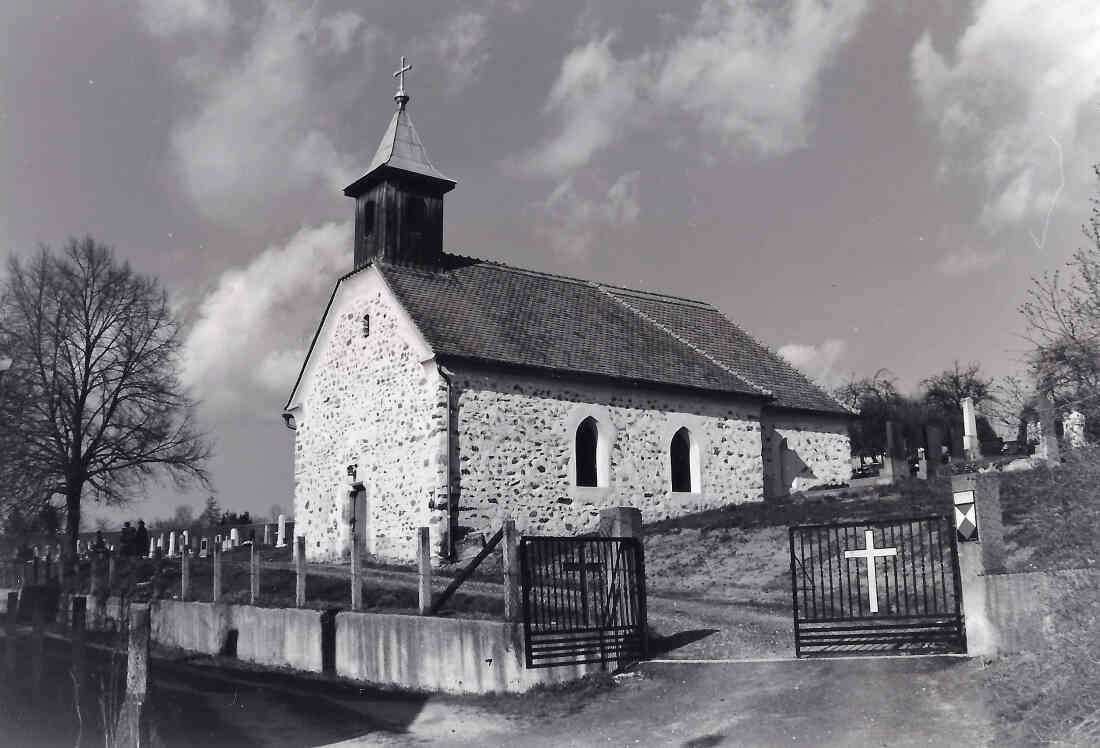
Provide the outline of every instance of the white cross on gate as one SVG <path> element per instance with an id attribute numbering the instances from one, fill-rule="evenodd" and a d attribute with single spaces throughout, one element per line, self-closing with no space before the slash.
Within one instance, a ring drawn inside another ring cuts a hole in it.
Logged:
<path id="1" fill-rule="evenodd" d="M 897 556 L 897 547 L 875 549 L 874 544 L 873 530 L 865 530 L 865 550 L 848 550 L 844 552 L 845 558 L 865 558 L 868 563 L 868 590 L 870 605 L 870 613 L 879 613 L 877 594 L 876 558 Z"/>

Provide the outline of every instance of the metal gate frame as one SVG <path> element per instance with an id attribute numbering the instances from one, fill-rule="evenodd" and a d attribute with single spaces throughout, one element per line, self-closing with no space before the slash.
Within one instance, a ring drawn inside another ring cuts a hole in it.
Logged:
<path id="1" fill-rule="evenodd" d="M 647 655 L 646 591 L 643 547 L 638 538 L 524 536 L 520 544 L 520 558 L 523 610 L 525 665 L 529 668 L 595 663 L 609 664 L 644 659 Z"/>
<path id="2" fill-rule="evenodd" d="M 944 514 L 905 518 L 794 526 L 789 529 L 791 578 L 796 657 L 966 652 L 957 537 L 952 517 Z M 886 611 L 875 610 L 881 597 L 877 589 L 874 604 L 862 581 L 869 560 L 864 556 L 845 558 L 845 551 L 867 551 L 866 532 L 872 533 L 876 552 L 894 550 L 893 564 L 882 563 L 882 585 L 885 589 Z"/>

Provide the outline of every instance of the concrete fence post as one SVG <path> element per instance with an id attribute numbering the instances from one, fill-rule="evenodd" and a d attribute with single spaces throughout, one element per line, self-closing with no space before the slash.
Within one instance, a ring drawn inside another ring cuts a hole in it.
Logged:
<path id="1" fill-rule="evenodd" d="M 296 607 L 305 607 L 306 599 L 306 576 L 305 553 L 305 536 L 299 536 L 295 538 L 295 559 L 296 579 L 295 602 Z"/>
<path id="2" fill-rule="evenodd" d="M 513 519 L 506 519 L 503 523 L 502 552 L 502 562 L 504 581 L 504 619 L 511 622 L 522 620 L 522 605 L 520 571 L 520 537 Z"/>
<path id="3" fill-rule="evenodd" d="M 17 647 L 17 622 L 19 603 L 19 593 L 15 591 L 9 591 L 7 597 L 7 604 L 5 624 L 5 639 L 6 643 L 5 662 L 6 670 L 10 673 L 15 670 Z"/>
<path id="4" fill-rule="evenodd" d="M 260 555 L 256 542 L 250 546 L 250 604 L 255 605 L 258 603 L 260 596 Z"/>
<path id="5" fill-rule="evenodd" d="M 215 603 L 220 602 L 222 595 L 222 550 L 219 544 L 215 544 L 213 548 L 213 560 L 212 601 Z"/>
<path id="6" fill-rule="evenodd" d="M 141 718 L 148 687 L 149 642 L 150 638 L 150 610 L 148 604 L 133 604 L 130 609 L 128 657 L 127 661 L 126 692 L 116 725 L 115 745 L 121 748 L 136 748 L 143 744 L 141 730 Z"/>
<path id="7" fill-rule="evenodd" d="M 189 601 L 191 592 L 191 583 L 190 564 L 191 550 L 186 544 L 181 548 L 180 569 L 180 601 Z"/>
<path id="8" fill-rule="evenodd" d="M 419 615 L 427 615 L 431 608 L 432 599 L 431 584 L 431 562 L 430 531 L 427 526 L 418 527 L 417 543 L 418 571 Z"/>
<path id="9" fill-rule="evenodd" d="M 362 609 L 362 577 L 360 553 L 360 546 L 358 534 L 353 532 L 351 536 L 350 563 L 351 607 L 352 611 L 358 611 Z"/>
<path id="10" fill-rule="evenodd" d="M 995 655 L 998 648 L 998 633 L 989 615 L 987 583 L 986 575 L 990 572 L 1003 570 L 1005 557 L 1002 514 L 999 491 L 999 473 L 958 474 L 952 477 L 952 488 L 956 528 L 960 522 L 973 520 L 977 527 L 977 542 L 959 541 L 958 546 L 962 601 L 968 653 L 972 655 Z"/>

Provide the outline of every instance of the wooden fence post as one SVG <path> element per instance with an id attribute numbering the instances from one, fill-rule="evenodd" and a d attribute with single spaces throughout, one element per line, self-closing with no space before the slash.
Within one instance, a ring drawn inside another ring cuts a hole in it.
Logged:
<path id="1" fill-rule="evenodd" d="M 257 544 L 253 542 L 250 547 L 251 551 L 250 560 L 250 605 L 256 605 L 260 596 L 260 555 Z"/>
<path id="2" fill-rule="evenodd" d="M 181 549 L 181 553 L 180 566 L 181 570 L 180 593 L 180 601 L 189 601 L 191 592 L 190 557 L 190 548 L 185 544 Z"/>
<path id="3" fill-rule="evenodd" d="M 222 594 L 222 587 L 221 560 L 222 552 L 220 544 L 215 543 L 213 549 L 213 584 L 212 582 L 213 591 L 212 598 L 215 603 L 220 602 Z"/>
<path id="4" fill-rule="evenodd" d="M 141 732 L 141 719 L 144 702 L 147 693 L 150 631 L 150 607 L 146 604 L 132 604 L 130 610 L 128 659 L 127 661 L 126 694 L 116 722 L 115 745 L 124 748 L 136 748 L 143 744 Z"/>
<path id="5" fill-rule="evenodd" d="M 5 625 L 6 656 L 5 663 L 8 673 L 15 671 L 17 645 L 17 620 L 19 604 L 19 591 L 9 591 L 7 597 L 7 605 Z"/>
<path id="6" fill-rule="evenodd" d="M 305 540 L 304 536 L 297 536 L 295 539 L 295 557 L 296 579 L 295 606 L 300 608 L 305 606 L 306 596 L 306 578 L 305 555 Z"/>
<path id="7" fill-rule="evenodd" d="M 431 584 L 431 562 L 430 531 L 428 527 L 418 527 L 418 545 L 417 549 L 418 559 L 419 583 L 418 587 L 419 593 L 419 615 L 427 615 L 431 608 L 432 599 Z"/>
<path id="8" fill-rule="evenodd" d="M 362 579 L 360 558 L 359 539 L 357 534 L 354 531 L 351 536 L 350 565 L 351 589 L 351 610 L 358 611 L 362 609 Z"/>
<path id="9" fill-rule="evenodd" d="M 503 524 L 502 554 L 504 581 L 504 617 L 506 621 L 517 621 L 521 619 L 522 609 L 519 554 L 520 548 L 520 538 L 513 519 L 506 519 Z"/>

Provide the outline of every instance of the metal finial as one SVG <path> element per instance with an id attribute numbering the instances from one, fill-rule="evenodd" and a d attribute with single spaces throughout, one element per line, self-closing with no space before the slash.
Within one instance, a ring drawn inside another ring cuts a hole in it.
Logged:
<path id="1" fill-rule="evenodd" d="M 399 78 L 399 87 L 394 97 L 399 109 L 403 110 L 410 98 L 405 90 L 404 83 L 404 74 L 412 69 L 411 64 L 407 64 L 406 57 L 402 55 L 401 60 L 401 65 L 399 69 L 393 73 L 394 78 Z"/>

